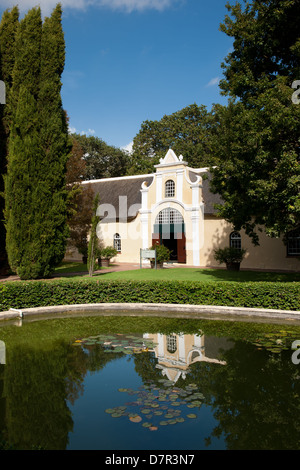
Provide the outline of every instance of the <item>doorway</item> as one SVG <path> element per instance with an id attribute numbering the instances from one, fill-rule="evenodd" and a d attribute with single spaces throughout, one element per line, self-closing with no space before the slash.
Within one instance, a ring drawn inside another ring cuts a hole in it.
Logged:
<path id="1" fill-rule="evenodd" d="M 156 218 L 152 238 L 153 245 L 158 244 L 162 244 L 168 248 L 171 252 L 170 260 L 179 263 L 186 263 L 185 230 L 184 219 L 178 210 L 171 208 L 166 208 L 159 212 Z"/>

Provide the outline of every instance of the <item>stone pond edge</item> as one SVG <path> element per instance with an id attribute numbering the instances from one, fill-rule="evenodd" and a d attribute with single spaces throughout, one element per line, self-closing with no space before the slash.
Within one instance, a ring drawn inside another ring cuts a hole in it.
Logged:
<path id="1" fill-rule="evenodd" d="M 244 318 L 252 320 L 264 319 L 283 320 L 300 320 L 300 311 L 266 309 L 222 306 L 179 304 L 139 303 L 97 303 L 95 304 L 82 304 L 62 305 L 42 307 L 18 309 L 11 309 L 7 311 L 0 312 L 0 320 L 8 320 L 16 318 L 24 318 L 34 316 L 41 316 L 57 314 L 65 316 L 71 314 L 81 314 L 85 313 L 91 315 L 111 315 L 115 314 L 127 316 L 155 316 L 168 317 L 168 316 L 194 319 L 206 317 L 210 319 L 230 317 L 234 319 Z"/>

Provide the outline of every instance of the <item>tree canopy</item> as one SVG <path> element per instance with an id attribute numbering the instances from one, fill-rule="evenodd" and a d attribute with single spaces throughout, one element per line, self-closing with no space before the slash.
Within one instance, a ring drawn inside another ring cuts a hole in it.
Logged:
<path id="1" fill-rule="evenodd" d="M 227 15 L 220 29 L 228 35 L 234 38 L 233 51 L 227 57 L 224 64 L 224 78 L 220 84 L 222 92 L 229 97 L 228 106 L 216 105 L 213 110 L 215 122 L 213 144 L 213 151 L 221 163 L 213 171 L 212 189 L 223 197 L 224 204 L 219 209 L 219 214 L 233 224 L 236 230 L 244 228 L 255 244 L 259 243 L 259 231 L 263 225 L 267 234 L 278 237 L 297 227 L 300 221 L 300 154 L 299 139 L 300 107 L 292 102 L 292 82 L 300 77 L 300 37 L 299 33 L 300 3 L 293 0 L 257 0 L 250 2 L 237 2 L 234 6 L 226 5 L 232 16 Z"/>
<path id="2" fill-rule="evenodd" d="M 116 147 L 109 145 L 100 138 L 95 136 L 90 136 L 78 134 L 72 134 L 72 138 L 78 142 L 83 151 L 83 157 L 85 161 L 85 168 L 84 179 L 88 180 L 122 176 L 126 175 L 127 170 L 129 163 L 129 158 L 126 152 Z"/>
<path id="3" fill-rule="evenodd" d="M 190 166 L 197 167 L 207 166 L 215 163 L 210 146 L 210 127 L 212 123 L 211 115 L 203 105 L 192 104 L 170 115 L 164 115 L 160 121 L 144 121 L 139 132 L 134 139 L 131 166 L 129 172 L 131 174 L 139 174 L 148 173 L 153 171 L 153 166 L 158 163 L 160 158 L 164 157 L 170 147 L 179 155 L 183 155 L 188 162 Z"/>

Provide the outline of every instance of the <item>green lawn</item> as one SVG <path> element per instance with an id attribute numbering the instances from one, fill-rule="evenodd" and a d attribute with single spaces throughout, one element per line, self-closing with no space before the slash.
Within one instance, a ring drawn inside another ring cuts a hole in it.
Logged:
<path id="1" fill-rule="evenodd" d="M 82 263 L 76 262 L 63 262 L 60 266 L 55 269 L 55 273 L 59 274 L 62 273 L 66 273 L 71 272 L 69 273 L 76 272 L 87 272 L 87 265 Z"/>
<path id="2" fill-rule="evenodd" d="M 153 269 L 146 268 L 127 271 L 109 273 L 105 272 L 106 268 L 102 268 L 101 274 L 94 274 L 93 279 L 122 280 L 178 280 L 205 281 L 209 282 L 214 281 L 232 281 L 247 282 L 251 281 L 286 282 L 300 281 L 300 273 L 285 273 L 267 272 L 245 271 L 234 272 L 221 269 L 180 268 L 179 266 L 175 268 Z M 83 273 L 75 278 L 88 277 L 86 264 L 78 263 L 63 263 L 62 266 L 56 269 L 56 273 Z"/>

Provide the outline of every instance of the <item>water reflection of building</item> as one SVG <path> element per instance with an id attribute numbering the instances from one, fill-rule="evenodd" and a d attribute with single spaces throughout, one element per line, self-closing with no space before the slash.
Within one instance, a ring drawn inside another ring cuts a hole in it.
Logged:
<path id="1" fill-rule="evenodd" d="M 210 337 L 199 334 L 188 335 L 180 334 L 176 334 L 164 335 L 159 333 L 157 334 L 144 334 L 144 337 L 153 341 L 156 345 L 154 349 L 155 355 L 158 359 L 158 363 L 156 367 L 162 369 L 162 375 L 175 383 L 181 376 L 184 380 L 191 364 L 198 362 L 204 362 L 224 365 L 227 363 L 221 360 L 221 350 L 227 349 L 231 347 L 226 339 L 214 337 Z"/>
<path id="2" fill-rule="evenodd" d="M 6 364 L 6 347 L 4 342 L 2 341 L 0 341 L 0 364 Z"/>

